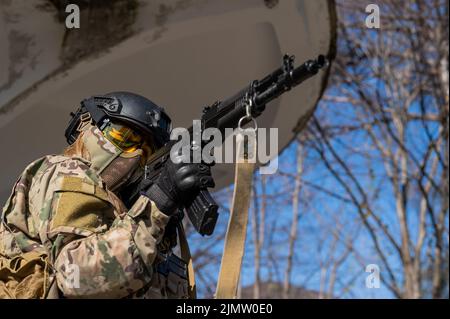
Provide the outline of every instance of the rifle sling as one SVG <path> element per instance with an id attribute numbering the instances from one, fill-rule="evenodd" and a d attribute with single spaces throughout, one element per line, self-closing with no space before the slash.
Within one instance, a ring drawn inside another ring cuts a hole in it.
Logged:
<path id="1" fill-rule="evenodd" d="M 188 286 L 189 299 L 196 299 L 196 289 L 195 278 L 192 259 L 187 241 L 185 232 L 181 220 L 177 225 L 178 229 L 178 233 L 180 245 L 180 250 L 181 258 L 187 263 L 188 277 L 188 282 L 189 288 Z"/>
<path id="2" fill-rule="evenodd" d="M 233 198 L 232 204 L 223 253 L 215 298 L 220 299 L 232 299 L 236 298 L 238 285 L 240 276 L 241 266 L 244 253 L 248 215 L 252 186 L 253 175 L 255 164 L 245 157 L 242 153 L 256 154 L 256 138 L 254 137 L 253 143 L 249 143 L 249 152 L 239 152 L 243 146 L 239 143 L 244 143 L 244 139 L 238 137 L 237 152 L 238 157 L 235 169 L 235 176 Z M 249 140 L 253 137 L 249 136 Z"/>

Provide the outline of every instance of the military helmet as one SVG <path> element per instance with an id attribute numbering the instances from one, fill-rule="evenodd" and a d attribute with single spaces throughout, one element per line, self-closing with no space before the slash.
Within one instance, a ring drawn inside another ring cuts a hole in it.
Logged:
<path id="1" fill-rule="evenodd" d="M 93 96 L 82 101 L 80 107 L 76 113 L 71 112 L 72 118 L 66 131 L 65 136 L 69 144 L 74 143 L 79 134 L 79 129 L 87 113 L 101 131 L 109 124 L 117 121 L 125 124 L 149 136 L 154 142 L 158 148 L 162 146 L 169 140 L 171 128 L 171 120 L 162 107 L 158 106 L 150 100 L 140 95 L 128 92 L 114 92 L 99 96 Z"/>

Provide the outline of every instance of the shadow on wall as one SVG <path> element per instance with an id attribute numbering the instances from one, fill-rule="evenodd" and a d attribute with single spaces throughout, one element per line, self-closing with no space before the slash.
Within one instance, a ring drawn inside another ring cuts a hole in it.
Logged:
<path id="1" fill-rule="evenodd" d="M 61 53 L 61 60 L 67 65 L 80 60 L 92 54 L 113 46 L 132 35 L 134 31 L 132 27 L 136 20 L 139 5 L 137 0 L 109 0 L 105 1 L 87 0 L 77 2 L 80 8 L 80 25 L 89 25 L 89 28 L 71 29 L 66 29 L 63 41 Z M 48 0 L 49 3 L 41 5 L 43 9 L 50 9 L 51 4 L 57 8 L 57 19 L 64 24 L 67 14 L 64 9 L 72 1 L 62 0 Z"/>

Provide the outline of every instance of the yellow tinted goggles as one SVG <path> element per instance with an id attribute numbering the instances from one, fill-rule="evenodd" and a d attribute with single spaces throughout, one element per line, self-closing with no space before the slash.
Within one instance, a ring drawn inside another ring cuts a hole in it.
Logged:
<path id="1" fill-rule="evenodd" d="M 121 123 L 114 123 L 110 122 L 103 130 L 102 132 L 105 137 L 124 152 L 127 153 L 133 152 L 138 149 L 142 149 L 144 151 L 143 158 L 148 158 L 154 151 L 154 145 L 150 139 L 145 138 L 138 132 Z"/>

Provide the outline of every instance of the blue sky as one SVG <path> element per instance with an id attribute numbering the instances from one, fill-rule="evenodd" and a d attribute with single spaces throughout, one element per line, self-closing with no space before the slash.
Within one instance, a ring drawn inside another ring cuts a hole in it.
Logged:
<path id="1" fill-rule="evenodd" d="M 363 226 L 356 207 L 351 202 L 347 192 L 324 164 L 317 151 L 309 147 L 304 157 L 304 171 L 302 189 L 300 197 L 300 215 L 292 277 L 292 283 L 313 290 L 320 290 L 320 263 L 326 262 L 330 256 L 338 256 L 346 251 L 345 241 L 336 241 L 332 233 L 339 228 L 341 238 L 348 240 L 359 254 L 350 254 L 339 267 L 334 293 L 334 297 L 353 298 L 393 298 L 391 291 L 382 283 L 380 289 L 368 289 L 365 285 L 366 276 L 365 266 L 372 263 L 380 265 L 380 277 L 388 278 L 387 270 L 375 252 L 373 242 L 368 232 Z M 437 114 L 441 104 L 433 94 L 423 93 L 410 102 L 408 94 L 414 90 L 421 79 L 417 75 L 415 61 L 397 58 L 410 47 L 400 47 L 400 43 L 410 45 L 407 32 L 398 31 L 410 27 L 410 20 L 390 22 L 399 29 L 383 30 L 383 16 L 386 12 L 386 6 L 380 6 L 382 27 L 379 31 L 358 27 L 358 21 L 364 21 L 365 11 L 354 11 L 345 18 L 356 26 L 348 32 L 354 32 L 357 43 L 355 51 L 348 51 L 345 43 L 338 41 L 338 56 L 344 60 L 357 54 L 362 58 L 358 61 L 354 58 L 345 71 L 358 77 L 357 83 L 344 84 L 331 77 L 325 95 L 333 97 L 350 97 L 359 100 L 358 83 L 370 101 L 379 102 L 386 113 L 368 111 L 362 100 L 356 106 L 345 102 L 321 101 L 315 113 L 322 126 L 337 129 L 347 126 L 355 126 L 378 121 L 373 130 L 379 142 L 387 143 L 382 134 L 383 116 L 390 117 L 389 112 L 406 112 L 414 114 Z M 382 157 L 367 133 L 360 128 L 337 135 L 330 139 L 330 144 L 350 168 L 368 199 L 370 207 L 387 227 L 396 242 L 400 245 L 400 232 L 393 186 L 386 172 Z M 279 174 L 267 177 L 267 197 L 265 242 L 262 251 L 262 280 L 282 281 L 288 249 L 288 237 L 292 214 L 292 200 L 293 180 Z M 416 179 L 417 163 L 423 160 L 430 140 L 438 137 L 440 124 L 436 122 L 407 121 L 405 133 L 405 147 L 412 155 L 408 161 L 408 172 L 410 179 L 406 202 L 407 222 L 412 244 L 417 241 L 420 203 L 420 193 Z M 402 287 L 402 265 L 397 251 L 378 227 L 375 233 L 399 286 Z M 242 271 L 242 282 L 245 287 L 254 283 L 254 268 L 253 264 L 254 248 L 252 244 L 251 223 L 249 222 L 245 256 Z M 295 174 L 297 143 L 292 143 L 279 157 L 280 172 Z M 424 261 L 428 246 L 433 248 L 432 230 L 428 214 L 426 226 L 429 235 L 419 257 L 425 266 Z M 356 189 L 355 183 L 349 179 L 342 167 L 332 160 L 332 166 L 352 191 Z M 211 263 L 206 268 L 212 284 L 216 281 L 219 270 L 219 263 Z M 383 53 L 387 40 L 395 40 L 395 46 L 387 50 L 397 50 L 387 60 Z M 218 233 L 226 227 L 228 213 L 222 212 L 217 229 Z M 429 196 L 436 210 L 440 209 L 439 195 L 433 190 Z M 222 251 L 223 241 L 219 241 L 209 250 L 220 256 Z M 208 239 L 193 235 L 194 246 L 204 246 Z M 224 202 L 226 189 L 216 194 L 218 201 Z M 439 179 L 442 174 L 443 166 L 439 165 L 433 177 Z M 257 193 L 261 193 L 258 174 L 255 180 Z M 389 148 L 394 152 L 399 152 L 399 146 L 395 143 Z M 350 288 L 341 295 L 341 289 L 350 282 Z M 430 160 L 424 169 L 430 175 L 431 169 Z M 277 268 L 270 258 L 271 254 L 276 256 Z M 387 67 L 394 71 L 392 76 L 384 72 Z M 329 159 L 333 158 L 327 149 L 324 155 Z M 381 56 L 370 55 L 376 48 Z M 374 69 L 381 73 L 382 77 L 374 76 Z M 355 191 L 357 200 L 361 202 L 361 194 Z M 443 241 L 448 250 L 448 235 Z M 448 213 L 445 220 L 448 231 Z M 373 219 L 370 215 L 367 219 L 373 223 Z M 391 129 L 397 133 L 391 122 Z M 324 190 L 336 195 L 327 194 Z"/>

